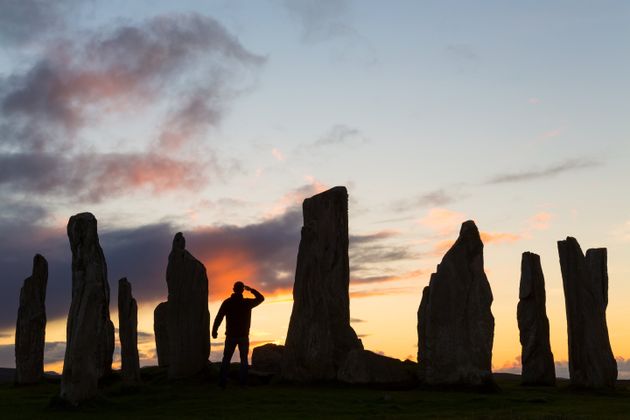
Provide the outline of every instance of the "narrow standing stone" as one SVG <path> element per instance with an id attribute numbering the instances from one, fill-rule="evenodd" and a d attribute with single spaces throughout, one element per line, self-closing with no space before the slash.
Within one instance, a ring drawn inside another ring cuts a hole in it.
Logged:
<path id="1" fill-rule="evenodd" d="M 168 367 L 169 363 L 168 350 L 169 352 L 168 325 L 167 327 L 168 319 L 168 302 L 163 302 L 158 304 L 154 311 L 154 332 L 158 362 L 158 367 Z"/>
<path id="2" fill-rule="evenodd" d="M 524 385 L 554 385 L 556 380 L 554 360 L 549 341 L 549 323 L 546 313 L 545 283 L 539 255 L 525 251 L 522 256 L 519 301 L 517 309 L 517 317 L 520 333 L 520 340 L 522 347 L 522 371 L 521 380 Z"/>
<path id="3" fill-rule="evenodd" d="M 46 319 L 45 302 L 48 273 L 48 265 L 46 259 L 37 253 L 33 260 L 32 275 L 26 279 L 20 292 L 20 302 L 16 328 L 15 347 L 16 369 L 16 383 L 21 384 L 31 384 L 39 382 L 43 376 Z"/>
<path id="4" fill-rule="evenodd" d="M 614 388 L 617 377 L 617 365 L 610 344 L 606 320 L 606 310 L 608 298 L 607 252 L 605 248 L 589 249 L 584 257 L 576 238 L 568 237 L 563 241 L 558 241 L 558 247 L 564 288 L 569 346 L 569 368 L 571 383 L 575 386 L 589 388 Z"/>
<path id="5" fill-rule="evenodd" d="M 110 319 L 109 310 L 110 289 L 107 279 L 107 268 L 105 258 L 98 239 L 96 218 L 90 213 L 81 213 L 70 218 L 67 228 L 72 254 L 72 299 L 67 322 L 67 333 L 66 348 L 61 385 L 61 397 L 74 404 L 95 396 L 97 392 L 98 380 L 111 371 L 114 346 L 114 326 Z"/>
<path id="6" fill-rule="evenodd" d="M 210 339 L 208 301 L 208 281 L 205 266 L 188 252 L 185 248 L 185 239 L 182 233 L 177 233 L 174 238 L 167 268 L 168 302 L 167 319 L 168 341 L 169 345 L 168 356 L 168 376 L 173 379 L 191 376 L 201 372 L 207 368 L 210 349 Z"/>
<path id="7" fill-rule="evenodd" d="M 431 277 L 429 286 L 425 287 L 418 313 L 418 355 L 420 380 L 428 384 L 481 386 L 492 384 L 491 363 L 494 326 L 494 319 L 491 312 L 492 294 L 490 286 L 484 271 L 483 246 L 478 230 L 473 221 L 468 221 L 462 224 L 459 237 L 443 258 L 436 271 Z"/>
<path id="8" fill-rule="evenodd" d="M 338 371 L 351 351 L 364 348 L 350 324 L 349 307 L 348 206 L 348 195 L 345 187 L 336 187 L 305 200 L 303 204 L 304 227 L 302 227 L 293 292 L 294 302 L 282 360 L 281 373 L 286 380 L 302 382 L 337 379 Z"/>
<path id="9" fill-rule="evenodd" d="M 137 304 L 132 295 L 132 289 L 131 285 L 126 278 L 119 279 L 118 298 L 119 324 L 119 335 L 121 346 L 122 377 L 124 382 L 131 384 L 136 384 L 140 382 L 140 374 L 139 357 L 137 345 Z"/>

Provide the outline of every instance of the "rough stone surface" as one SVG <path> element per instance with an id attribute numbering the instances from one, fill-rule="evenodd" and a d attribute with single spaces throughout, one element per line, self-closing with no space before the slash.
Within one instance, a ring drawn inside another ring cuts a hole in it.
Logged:
<path id="1" fill-rule="evenodd" d="M 46 319 L 45 302 L 48 273 L 48 264 L 44 257 L 38 254 L 33 259 L 32 275 L 26 279 L 20 292 L 20 300 L 17 320 L 15 341 L 16 379 L 17 384 L 31 384 L 39 382 L 43 376 Z"/>
<path id="2" fill-rule="evenodd" d="M 617 367 L 610 344 L 606 320 L 606 311 L 608 295 L 607 252 L 605 248 L 589 249 L 585 257 L 575 238 L 569 237 L 563 241 L 558 241 L 558 246 L 565 298 L 569 346 L 569 369 L 571 382 L 574 386 L 590 388 L 614 388 L 617 375 Z"/>
<path id="3" fill-rule="evenodd" d="M 522 347 L 522 369 L 521 380 L 524 385 L 554 385 L 556 381 L 554 360 L 549 341 L 549 323 L 546 313 L 546 306 L 545 283 L 540 258 L 537 254 L 526 252 L 522 254 L 519 300 L 517 311 L 517 317 L 520 334 L 520 340 Z"/>
<path id="4" fill-rule="evenodd" d="M 415 363 L 407 362 L 377 354 L 367 350 L 355 349 L 350 351 L 344 363 L 338 373 L 338 379 L 342 382 L 353 384 L 387 384 L 392 385 L 413 384 L 416 380 L 416 371 L 417 367 Z"/>
<path id="5" fill-rule="evenodd" d="M 140 382 L 140 374 L 139 357 L 137 345 L 137 304 L 132 295 L 132 286 L 126 278 L 119 279 L 118 296 L 119 330 L 119 337 L 121 345 L 121 368 L 123 381 L 132 384 Z"/>
<path id="6" fill-rule="evenodd" d="M 468 221 L 462 224 L 459 237 L 443 258 L 436 271 L 431 277 L 429 286 L 425 287 L 418 313 L 418 355 L 420 380 L 429 385 L 454 385 L 477 386 L 492 384 L 491 364 L 494 329 L 494 318 L 491 312 L 492 294 L 490 286 L 484 271 L 483 246 L 479 232 L 473 221 Z"/>
<path id="7" fill-rule="evenodd" d="M 345 187 L 336 187 L 305 200 L 303 204 L 304 227 L 302 227 L 293 292 L 294 303 L 287 334 L 281 372 L 283 378 L 290 381 L 304 382 L 336 379 L 338 370 L 351 350 L 364 348 L 350 324 L 349 306 L 348 207 L 348 196 Z"/>
<path id="8" fill-rule="evenodd" d="M 252 369 L 259 371 L 273 373 L 280 373 L 281 363 L 284 351 L 284 346 L 269 343 L 261 346 L 255 347 L 252 352 Z"/>
<path id="9" fill-rule="evenodd" d="M 168 319 L 168 302 L 162 302 L 154 309 L 154 333 L 155 337 L 158 362 L 158 367 L 167 367 L 169 364 L 168 352 L 169 348 L 168 331 L 167 321 Z"/>
<path id="10" fill-rule="evenodd" d="M 70 218 L 67 228 L 72 254 L 72 299 L 67 322 L 67 343 L 61 385 L 61 397 L 74 403 L 96 396 L 98 380 L 105 374 L 110 372 L 114 348 L 114 327 L 109 315 L 109 307 L 110 291 L 107 279 L 107 268 L 105 258 L 99 243 L 96 218 L 91 213 L 81 213 Z"/>
<path id="11" fill-rule="evenodd" d="M 167 323 L 169 349 L 168 354 L 168 376 L 173 379 L 191 376 L 201 372 L 207 368 L 210 349 L 210 339 L 208 301 L 208 281 L 204 265 L 190 254 L 185 248 L 185 240 L 182 233 L 177 233 L 174 238 L 167 268 L 168 302 Z"/>

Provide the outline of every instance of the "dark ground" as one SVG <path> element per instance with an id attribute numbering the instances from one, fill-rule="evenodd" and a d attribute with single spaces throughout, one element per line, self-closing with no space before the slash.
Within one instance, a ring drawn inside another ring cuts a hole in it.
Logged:
<path id="1" fill-rule="evenodd" d="M 103 381 L 101 397 L 78 408 L 62 407 L 55 398 L 59 391 L 59 378 L 49 378 L 39 386 L 17 387 L 8 383 L 0 384 L 0 419 L 27 418 L 55 419 L 60 418 L 227 418 L 299 418 L 421 418 L 517 418 L 563 419 L 576 418 L 630 418 L 630 393 L 627 381 L 619 381 L 618 389 L 613 392 L 573 391 L 563 379 L 556 388 L 533 388 L 520 386 L 518 375 L 498 374 L 494 376 L 502 391 L 489 393 L 457 390 L 431 390 L 419 388 L 395 389 L 355 387 L 338 385 L 298 387 L 275 383 L 267 383 L 261 378 L 253 377 L 251 386 L 243 389 L 233 382 L 224 391 L 216 386 L 216 372 L 194 381 L 175 383 L 167 381 L 165 370 L 153 367 L 142 369 L 144 385 L 134 388 L 123 387 L 116 373 Z"/>

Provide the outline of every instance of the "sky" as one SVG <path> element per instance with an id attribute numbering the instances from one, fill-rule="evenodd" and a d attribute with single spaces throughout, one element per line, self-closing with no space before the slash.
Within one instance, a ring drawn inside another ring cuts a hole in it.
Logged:
<path id="1" fill-rule="evenodd" d="M 71 287 L 71 255 L 65 229 L 70 215 L 89 210 L 97 217 L 101 244 L 107 259 L 113 323 L 118 324 L 116 301 L 119 278 L 128 277 L 139 305 L 139 345 L 142 366 L 156 363 L 152 315 L 156 305 L 167 298 L 165 271 L 172 238 L 180 230 L 187 239 L 187 249 L 207 266 L 211 319 L 237 279 L 265 293 L 267 300 L 253 312 L 251 344 L 284 343 L 292 302 L 291 293 L 300 233 L 302 200 L 335 185 L 346 185 L 349 193 L 351 323 L 367 349 L 402 359 L 417 359 L 417 313 L 421 292 L 465 220 L 475 219 L 485 244 L 485 266 L 494 297 L 492 309 L 496 322 L 493 355 L 493 370 L 520 372 L 520 347 L 516 317 L 522 251 L 540 254 L 545 275 L 552 348 L 560 377 L 567 374 L 566 319 L 556 241 L 574 235 L 584 249 L 607 246 L 609 278 L 608 327 L 621 378 L 630 378 L 630 327 L 627 322 L 630 293 L 630 199 L 627 191 L 630 156 L 630 4 L 626 1 L 379 1 L 365 0 L 77 1 L 0 0 L 0 366 L 14 366 L 14 334 L 20 286 L 30 273 L 35 252 L 47 257 L 50 271 L 47 294 L 46 369 L 61 371 Z M 223 339 L 213 340 L 211 360 L 219 361 Z"/>

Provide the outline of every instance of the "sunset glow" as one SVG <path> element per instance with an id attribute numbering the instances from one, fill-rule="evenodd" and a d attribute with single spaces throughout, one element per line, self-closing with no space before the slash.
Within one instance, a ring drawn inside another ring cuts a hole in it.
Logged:
<path id="1" fill-rule="evenodd" d="M 8 10 L 0 19 L 0 210 L 0 367 L 14 367 L 15 326 L 21 283 L 30 274 L 33 255 L 39 252 L 49 260 L 45 370 L 62 371 L 67 318 L 71 295 L 71 256 L 65 226 L 70 215 L 89 210 L 98 218 L 99 237 L 107 260 L 112 321 L 117 325 L 118 278 L 128 277 L 138 304 L 139 349 L 142 366 L 157 364 L 153 328 L 153 309 L 167 297 L 166 268 L 174 234 L 182 231 L 189 251 L 207 267 L 211 322 L 236 280 L 257 288 L 267 298 L 253 313 L 251 340 L 254 344 L 284 343 L 292 307 L 292 292 L 302 220 L 302 200 L 339 184 L 349 191 L 350 321 L 366 348 L 395 358 L 417 360 L 417 313 L 422 291 L 466 220 L 475 220 L 484 243 L 485 270 L 492 288 L 494 325 L 493 369 L 519 373 L 521 348 L 516 317 L 522 252 L 539 253 L 545 277 L 551 342 L 559 376 L 567 376 L 567 332 L 563 290 L 556 241 L 574 235 L 584 249 L 607 246 L 609 282 L 608 331 L 621 378 L 630 378 L 630 230 L 628 93 L 630 89 L 630 4 L 625 2 L 499 2 L 311 0 L 80 2 L 72 0 L 40 4 L 39 14 Z M 220 360 L 224 329 L 212 343 L 211 360 Z M 114 366 L 120 364 L 118 340 Z"/>

